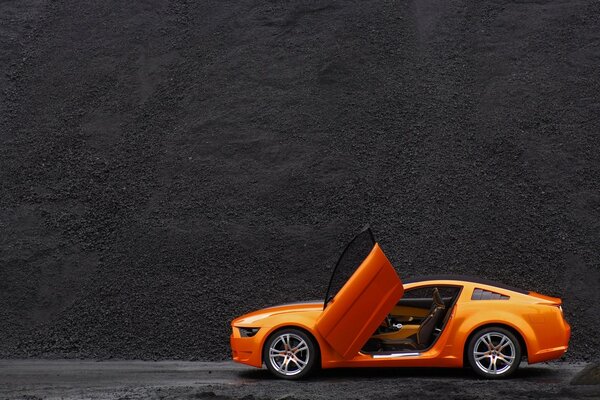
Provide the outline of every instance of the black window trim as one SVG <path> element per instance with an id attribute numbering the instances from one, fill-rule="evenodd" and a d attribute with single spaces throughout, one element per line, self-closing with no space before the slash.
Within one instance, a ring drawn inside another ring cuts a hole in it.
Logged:
<path id="1" fill-rule="evenodd" d="M 461 281 L 491 286 L 501 289 L 508 290 L 522 294 L 528 295 L 530 291 L 518 288 L 498 282 L 486 279 L 465 275 L 432 275 L 430 276 L 420 276 L 407 279 L 403 279 L 403 284 L 415 283 L 438 280 L 442 280 Z"/>

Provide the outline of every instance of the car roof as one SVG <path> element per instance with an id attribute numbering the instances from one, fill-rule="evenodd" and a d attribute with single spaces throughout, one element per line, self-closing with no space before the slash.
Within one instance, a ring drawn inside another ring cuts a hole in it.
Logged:
<path id="1" fill-rule="evenodd" d="M 431 281 L 447 280 L 452 281 L 459 281 L 473 283 L 477 283 L 490 286 L 512 291 L 523 294 L 529 294 L 529 291 L 494 281 L 477 277 L 465 275 L 431 275 L 429 276 L 419 276 L 402 280 L 404 284 L 417 283 Z"/>

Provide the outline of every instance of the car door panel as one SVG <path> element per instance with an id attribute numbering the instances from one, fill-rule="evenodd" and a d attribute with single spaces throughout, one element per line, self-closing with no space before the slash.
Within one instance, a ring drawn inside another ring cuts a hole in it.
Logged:
<path id="1" fill-rule="evenodd" d="M 386 316 L 402 296 L 404 290 L 401 281 L 393 267 L 379 246 L 375 244 L 369 255 L 365 258 L 356 271 L 338 292 L 333 300 L 328 304 L 316 323 L 316 328 L 332 348 L 344 358 L 350 358 L 354 357 Z"/>

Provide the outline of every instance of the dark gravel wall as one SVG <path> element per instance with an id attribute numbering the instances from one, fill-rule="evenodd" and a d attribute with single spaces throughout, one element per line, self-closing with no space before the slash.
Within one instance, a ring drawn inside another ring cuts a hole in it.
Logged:
<path id="1" fill-rule="evenodd" d="M 437 273 L 468 273 L 564 298 L 566 315 L 573 327 L 571 360 L 599 358 L 600 210 L 600 2 L 592 1 L 555 2 L 450 0 L 392 1 L 137 1 L 133 2 L 10 0 L 0 3 L 0 188 L 0 357 L 47 357 L 227 359 L 229 322 L 237 314 L 268 304 L 321 297 L 331 268 L 343 244 L 366 222 L 372 225 L 387 254 L 403 276 Z"/>

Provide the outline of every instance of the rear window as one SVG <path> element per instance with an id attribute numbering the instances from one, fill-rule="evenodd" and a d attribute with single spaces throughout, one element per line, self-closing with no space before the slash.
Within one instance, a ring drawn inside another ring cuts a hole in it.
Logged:
<path id="1" fill-rule="evenodd" d="M 473 291 L 472 295 L 471 300 L 506 300 L 510 299 L 510 297 L 499 293 L 483 289 L 477 288 Z"/>

